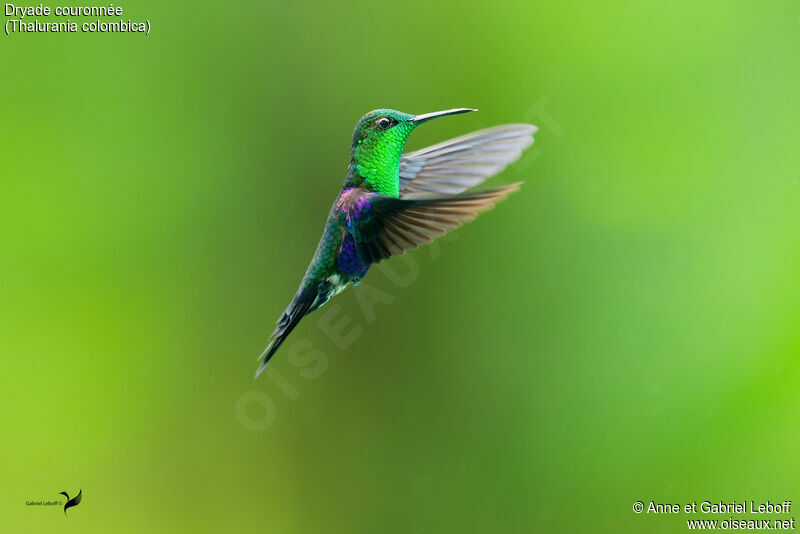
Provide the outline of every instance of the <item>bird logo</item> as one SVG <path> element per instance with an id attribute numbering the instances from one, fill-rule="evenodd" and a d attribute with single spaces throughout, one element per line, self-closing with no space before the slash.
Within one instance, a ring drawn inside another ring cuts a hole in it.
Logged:
<path id="1" fill-rule="evenodd" d="M 68 499 L 64 506 L 64 511 L 65 515 L 68 508 L 74 507 L 80 504 L 82 497 L 82 490 L 79 490 L 79 492 L 76 496 L 70 499 L 68 492 L 63 491 L 59 493 L 63 495 Z"/>

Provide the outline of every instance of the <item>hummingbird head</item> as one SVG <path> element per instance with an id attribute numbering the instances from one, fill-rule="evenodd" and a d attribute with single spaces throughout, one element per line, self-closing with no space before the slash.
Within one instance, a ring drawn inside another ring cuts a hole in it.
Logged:
<path id="1" fill-rule="evenodd" d="M 380 109 L 372 111 L 361 118 L 355 127 L 351 147 L 350 175 L 357 185 L 365 184 L 374 191 L 387 195 L 397 197 L 399 193 L 398 171 L 400 158 L 407 139 L 416 126 L 433 118 L 476 111 L 469 108 L 458 108 L 420 115 L 413 115 L 390 109 Z"/>

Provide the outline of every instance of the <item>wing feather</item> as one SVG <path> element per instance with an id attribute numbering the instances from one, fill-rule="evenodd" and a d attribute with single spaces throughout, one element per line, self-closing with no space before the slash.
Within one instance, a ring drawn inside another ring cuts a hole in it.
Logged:
<path id="1" fill-rule="evenodd" d="M 398 199 L 377 194 L 364 192 L 358 196 L 364 196 L 369 207 L 368 215 L 362 208 L 359 219 L 350 218 L 353 222 L 348 229 L 353 236 L 359 256 L 363 262 L 374 263 L 419 247 L 475 218 L 482 212 L 489 210 L 497 203 L 519 189 L 520 183 L 518 183 L 447 197 L 431 197 L 408 199 Z M 356 205 L 354 201 L 344 206 Z"/>
<path id="2" fill-rule="evenodd" d="M 523 150 L 533 143 L 536 127 L 528 124 L 509 124 L 478 131 L 403 155 L 399 164 L 400 198 L 414 198 L 424 194 L 455 195 L 483 182 L 501 171 L 508 165 L 519 158 Z"/>

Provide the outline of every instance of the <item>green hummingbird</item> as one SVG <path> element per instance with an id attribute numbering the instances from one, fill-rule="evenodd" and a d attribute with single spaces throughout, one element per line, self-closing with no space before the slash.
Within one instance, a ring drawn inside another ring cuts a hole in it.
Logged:
<path id="1" fill-rule="evenodd" d="M 258 359 L 264 358 L 255 376 L 261 373 L 271 358 L 303 317 L 320 307 L 351 284 L 357 285 L 373 264 L 425 244 L 473 219 L 519 189 L 520 182 L 469 192 L 464 191 L 485 181 L 519 158 L 523 150 L 532 144 L 536 127 L 528 124 L 507 124 L 478 131 L 409 153 L 402 154 L 407 138 L 418 125 L 435 118 L 477 111 L 469 108 L 458 108 L 420 115 L 413 115 L 390 109 L 380 109 L 369 112 L 358 121 L 352 138 L 349 164 L 342 189 L 332 206 L 319 243 L 304 277 L 293 299 L 279 319 L 266 347 Z"/>

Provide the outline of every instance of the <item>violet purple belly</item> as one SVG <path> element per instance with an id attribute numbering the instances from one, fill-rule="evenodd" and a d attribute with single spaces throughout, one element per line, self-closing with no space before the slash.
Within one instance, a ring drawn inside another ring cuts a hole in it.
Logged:
<path id="1" fill-rule="evenodd" d="M 351 234 L 347 233 L 342 244 L 340 251 L 336 259 L 336 268 L 341 273 L 353 277 L 362 278 L 368 270 L 369 265 L 363 265 L 358 256 L 354 240 Z"/>

